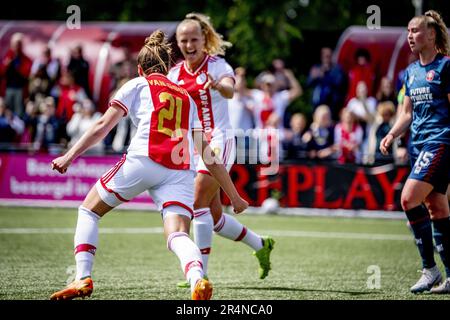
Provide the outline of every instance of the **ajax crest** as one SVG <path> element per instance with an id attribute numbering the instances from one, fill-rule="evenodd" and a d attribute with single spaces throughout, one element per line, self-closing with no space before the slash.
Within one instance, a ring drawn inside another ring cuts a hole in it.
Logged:
<path id="1" fill-rule="evenodd" d="M 205 84 L 204 83 L 207 81 L 207 77 L 205 73 L 202 73 L 198 75 L 196 79 L 196 83 L 199 85 Z"/>

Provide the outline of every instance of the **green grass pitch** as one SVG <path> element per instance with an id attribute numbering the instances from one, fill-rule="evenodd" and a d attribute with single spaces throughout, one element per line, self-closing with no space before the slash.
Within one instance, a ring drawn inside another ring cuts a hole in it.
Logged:
<path id="1" fill-rule="evenodd" d="M 439 296 L 427 294 L 415 295 L 409 293 L 409 288 L 419 278 L 420 260 L 412 238 L 403 220 L 287 216 L 243 214 L 237 218 L 254 231 L 275 237 L 276 242 L 272 257 L 272 271 L 265 280 L 258 279 L 257 261 L 249 247 L 214 235 L 209 267 L 209 276 L 215 286 L 213 299 L 288 300 L 323 299 L 449 299 L 449 295 Z M 91 299 L 181 300 L 190 298 L 188 289 L 178 289 L 175 284 L 184 279 L 178 260 L 174 254 L 168 251 L 161 229 L 162 225 L 160 215 L 154 212 L 138 212 L 114 210 L 100 221 L 100 237 L 93 273 L 95 289 Z M 45 208 L 16 208 L 0 207 L 0 299 L 48 299 L 51 293 L 64 287 L 74 268 L 73 239 L 77 216 L 77 209 Z M 369 288 L 367 283 L 377 284 L 369 278 L 374 274 L 368 272 L 368 266 L 378 266 L 380 271 L 380 288 Z M 436 256 L 441 271 L 443 271 L 440 259 Z"/>

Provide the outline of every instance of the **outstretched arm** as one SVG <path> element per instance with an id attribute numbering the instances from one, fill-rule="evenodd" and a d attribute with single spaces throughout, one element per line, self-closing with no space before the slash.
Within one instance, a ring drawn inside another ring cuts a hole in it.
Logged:
<path id="1" fill-rule="evenodd" d="M 73 160 L 75 159 L 91 147 L 106 137 L 106 136 L 117 124 L 124 115 L 124 110 L 112 103 L 112 105 L 101 118 L 97 120 L 89 130 L 85 132 L 81 138 L 76 143 L 73 147 L 68 150 L 66 154 L 53 160 L 52 163 L 52 169 L 61 173 L 65 173 Z"/>
<path id="2" fill-rule="evenodd" d="M 410 125 L 412 120 L 412 104 L 411 100 L 409 96 L 405 96 L 403 104 L 398 114 L 398 117 L 394 125 L 386 136 L 381 140 L 380 145 L 380 150 L 384 155 L 388 155 L 388 150 L 391 145 L 395 139 L 405 132 Z"/>
<path id="3" fill-rule="evenodd" d="M 288 69 L 284 69 L 284 73 L 288 79 L 290 83 L 289 96 L 289 102 L 291 102 L 303 94 L 303 90 L 300 84 L 296 78 L 295 77 L 292 71 Z"/>
<path id="4" fill-rule="evenodd" d="M 217 81 L 211 77 L 212 76 L 208 74 L 208 80 L 204 87 L 205 89 L 210 88 L 211 88 L 218 91 L 224 98 L 229 99 L 233 98 L 234 92 L 234 79 L 228 76 L 223 78 L 219 81 Z"/>
<path id="5" fill-rule="evenodd" d="M 239 213 L 247 209 L 248 205 L 247 201 L 241 198 L 232 181 L 224 165 L 215 155 L 208 143 L 205 136 L 201 130 L 195 130 L 193 133 L 194 142 L 197 150 L 201 150 L 201 154 L 203 161 L 208 169 L 212 175 L 218 182 L 229 198 L 234 209 L 235 213 Z"/>

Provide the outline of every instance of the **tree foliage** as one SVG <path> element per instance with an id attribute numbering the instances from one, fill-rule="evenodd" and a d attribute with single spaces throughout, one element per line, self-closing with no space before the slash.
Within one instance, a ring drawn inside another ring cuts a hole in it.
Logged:
<path id="1" fill-rule="evenodd" d="M 218 19 L 227 30 L 228 40 L 235 44 L 234 53 L 236 57 L 235 61 L 239 64 L 254 70 L 260 70 L 266 68 L 274 58 L 285 58 L 290 52 L 291 39 L 299 39 L 301 36 L 301 31 L 292 24 L 286 14 L 290 1 L 265 1 L 263 6 L 260 2 L 254 1 L 236 0 L 225 12 L 225 19 L 217 17 Z M 221 13 L 216 10 L 210 14 L 215 17 Z"/>

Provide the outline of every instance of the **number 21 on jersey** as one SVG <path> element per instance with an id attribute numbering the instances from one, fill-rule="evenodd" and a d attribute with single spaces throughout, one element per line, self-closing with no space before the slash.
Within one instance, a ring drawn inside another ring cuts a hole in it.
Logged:
<path id="1" fill-rule="evenodd" d="M 162 103 L 169 102 L 169 108 L 160 108 L 158 115 L 158 132 L 162 133 L 170 137 L 178 138 L 182 136 L 181 125 L 182 99 L 179 97 L 175 97 L 171 94 L 167 92 L 161 92 L 159 95 L 159 101 Z M 167 121 L 171 121 L 175 116 L 175 124 L 173 129 L 166 126 Z"/>

